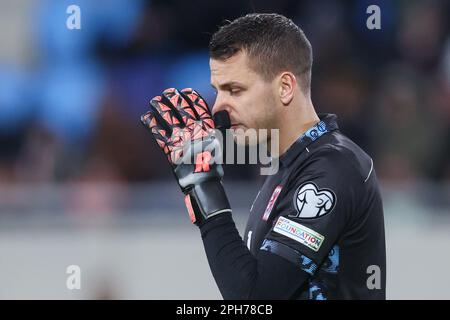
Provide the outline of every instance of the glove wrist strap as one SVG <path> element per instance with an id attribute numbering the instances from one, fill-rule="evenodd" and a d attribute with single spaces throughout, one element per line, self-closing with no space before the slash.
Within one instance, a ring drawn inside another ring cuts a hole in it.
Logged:
<path id="1" fill-rule="evenodd" d="M 192 222 L 200 226 L 208 219 L 219 214 L 231 211 L 230 205 L 221 181 L 213 179 L 196 185 L 185 195 L 185 202 Z"/>

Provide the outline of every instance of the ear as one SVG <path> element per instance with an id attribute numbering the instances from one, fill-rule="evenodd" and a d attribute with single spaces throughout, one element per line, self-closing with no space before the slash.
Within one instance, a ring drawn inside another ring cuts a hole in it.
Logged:
<path id="1" fill-rule="evenodd" d="M 279 95 L 280 99 L 284 106 L 285 105 L 289 105 L 293 99 L 294 97 L 294 91 L 297 85 L 297 81 L 295 76 L 293 73 L 289 72 L 284 72 L 280 75 L 279 88 Z"/>

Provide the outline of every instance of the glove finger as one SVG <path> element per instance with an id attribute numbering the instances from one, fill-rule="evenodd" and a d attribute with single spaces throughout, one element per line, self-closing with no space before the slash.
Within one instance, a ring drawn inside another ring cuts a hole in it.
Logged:
<path id="1" fill-rule="evenodd" d="M 177 109 L 177 113 L 181 118 L 182 123 L 191 131 L 196 126 L 195 122 L 202 121 L 202 125 L 208 128 L 214 128 L 214 123 L 208 109 L 206 102 L 202 101 L 203 108 L 195 105 L 195 104 L 188 96 L 181 92 L 173 88 L 171 88 L 164 91 L 162 95 L 162 102 L 170 101 L 170 105 Z M 198 100 L 198 96 L 192 96 L 197 100 Z M 208 120 L 205 125 L 204 120 Z M 192 90 L 187 93 L 192 93 Z"/>
<path id="2" fill-rule="evenodd" d="M 156 110 L 160 117 L 166 122 L 169 127 L 173 129 L 173 128 L 178 127 L 183 128 L 185 125 L 182 118 L 177 110 L 177 109 L 167 97 L 165 93 L 170 90 L 177 90 L 173 88 L 165 90 L 161 96 L 158 96 L 152 99 L 150 103 L 154 110 Z"/>
<path id="3" fill-rule="evenodd" d="M 183 154 L 183 150 L 182 131 L 177 137 L 169 136 L 168 135 L 167 131 L 162 128 L 157 118 L 157 112 L 155 115 L 155 111 L 149 111 L 141 117 L 141 121 L 144 125 L 147 128 L 151 131 L 155 140 L 159 146 L 163 151 L 167 157 L 170 164 L 172 165 L 181 158 Z M 191 138 L 189 136 L 187 139 Z"/>
<path id="4" fill-rule="evenodd" d="M 149 110 L 148 112 L 141 116 L 141 122 L 146 128 L 150 130 L 155 140 L 159 146 L 164 152 L 168 157 L 171 152 L 173 148 L 170 143 L 167 134 L 167 130 L 161 127 L 161 126 L 158 122 L 154 112 Z M 169 160 L 171 160 L 170 158 L 169 156 Z"/>
<path id="5" fill-rule="evenodd" d="M 161 97 L 157 97 L 151 101 L 151 107 L 156 118 L 158 124 L 165 124 L 169 129 L 166 134 L 168 152 L 165 150 L 170 162 L 175 163 L 182 155 L 182 151 L 186 142 L 190 141 L 193 136 L 192 134 L 199 130 L 191 130 L 186 127 L 185 121 L 181 118 L 180 114 L 173 105 L 174 99 L 170 100 L 169 97 L 179 95 L 176 89 L 171 88 L 164 91 Z M 172 123 L 167 123 L 172 119 Z M 181 120 L 177 120 L 179 116 Z M 195 135 L 199 136 L 200 134 Z"/>
<path id="6" fill-rule="evenodd" d="M 214 128 L 215 126 L 211 113 L 206 102 L 200 95 L 200 94 L 191 88 L 186 88 L 181 90 L 180 94 L 187 102 L 191 108 L 193 110 L 197 120 L 202 120 L 208 128 Z"/>
<path id="7" fill-rule="evenodd" d="M 200 116 L 198 111 L 195 107 L 194 103 L 189 96 L 182 92 L 184 91 L 180 91 L 178 92 L 180 104 L 177 106 L 180 108 L 185 109 L 192 119 L 197 120 L 195 121 L 201 120 L 201 116 Z"/>
<path id="8" fill-rule="evenodd" d="M 192 101 L 181 92 L 175 89 L 174 91 L 165 91 L 163 94 L 166 99 L 170 100 L 171 104 L 177 109 L 178 114 L 182 117 L 182 121 L 184 122 L 187 127 L 191 129 L 196 120 L 197 121 L 202 120 L 196 109 L 194 107 Z"/>
<path id="9" fill-rule="evenodd" d="M 210 128 L 214 128 L 214 121 L 206 116 L 202 117 L 196 110 L 191 99 L 175 89 L 168 89 L 163 92 L 162 101 L 169 100 L 171 105 L 175 107 L 182 118 L 182 121 L 185 125 L 185 127 L 176 132 L 177 128 L 174 128 L 174 132 L 172 136 L 173 145 L 177 146 L 188 140 L 195 139 L 200 139 L 208 135 Z"/>
<path id="10" fill-rule="evenodd" d="M 215 124 L 207 105 L 206 101 L 200 96 L 197 92 L 190 88 L 184 88 L 180 93 L 184 101 L 186 101 L 189 106 L 193 111 L 197 117 L 195 122 L 189 126 L 192 133 L 192 139 L 201 139 L 206 136 L 215 128 Z"/>

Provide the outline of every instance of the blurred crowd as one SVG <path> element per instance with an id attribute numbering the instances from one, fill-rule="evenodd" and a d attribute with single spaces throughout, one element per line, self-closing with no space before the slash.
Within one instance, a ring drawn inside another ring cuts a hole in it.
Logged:
<path id="1" fill-rule="evenodd" d="M 341 130 L 373 156 L 379 178 L 385 182 L 413 184 L 420 180 L 447 184 L 450 179 L 450 1 L 340 1 L 316 0 L 208 1 L 154 0 L 150 1 L 108 0 L 93 1 L 85 0 L 21 0 L 0 2 L 0 180 L 1 184 L 64 182 L 111 182 L 127 183 L 158 181 L 171 176 L 171 172 L 158 147 L 139 122 L 140 115 L 146 111 L 150 99 L 168 87 L 194 87 L 213 105 L 214 97 L 210 84 L 207 47 L 211 34 L 227 19 L 231 20 L 248 12 L 276 12 L 288 16 L 302 28 L 312 43 L 314 55 L 312 93 L 314 104 L 319 112 L 337 113 Z M 381 30 L 369 30 L 366 26 L 366 7 L 375 3 L 381 8 Z M 66 7 L 75 3 L 81 8 L 81 30 L 66 29 Z M 259 170 L 240 165 L 230 167 L 226 179 L 257 179 Z"/>

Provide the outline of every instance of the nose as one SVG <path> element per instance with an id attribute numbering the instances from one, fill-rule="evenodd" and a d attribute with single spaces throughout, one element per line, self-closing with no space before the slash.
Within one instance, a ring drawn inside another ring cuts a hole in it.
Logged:
<path id="1" fill-rule="evenodd" d="M 216 99 L 212 108 L 211 111 L 213 115 L 220 111 L 226 110 L 229 114 L 230 112 L 230 108 L 228 103 L 222 98 L 220 94 L 217 94 Z"/>

